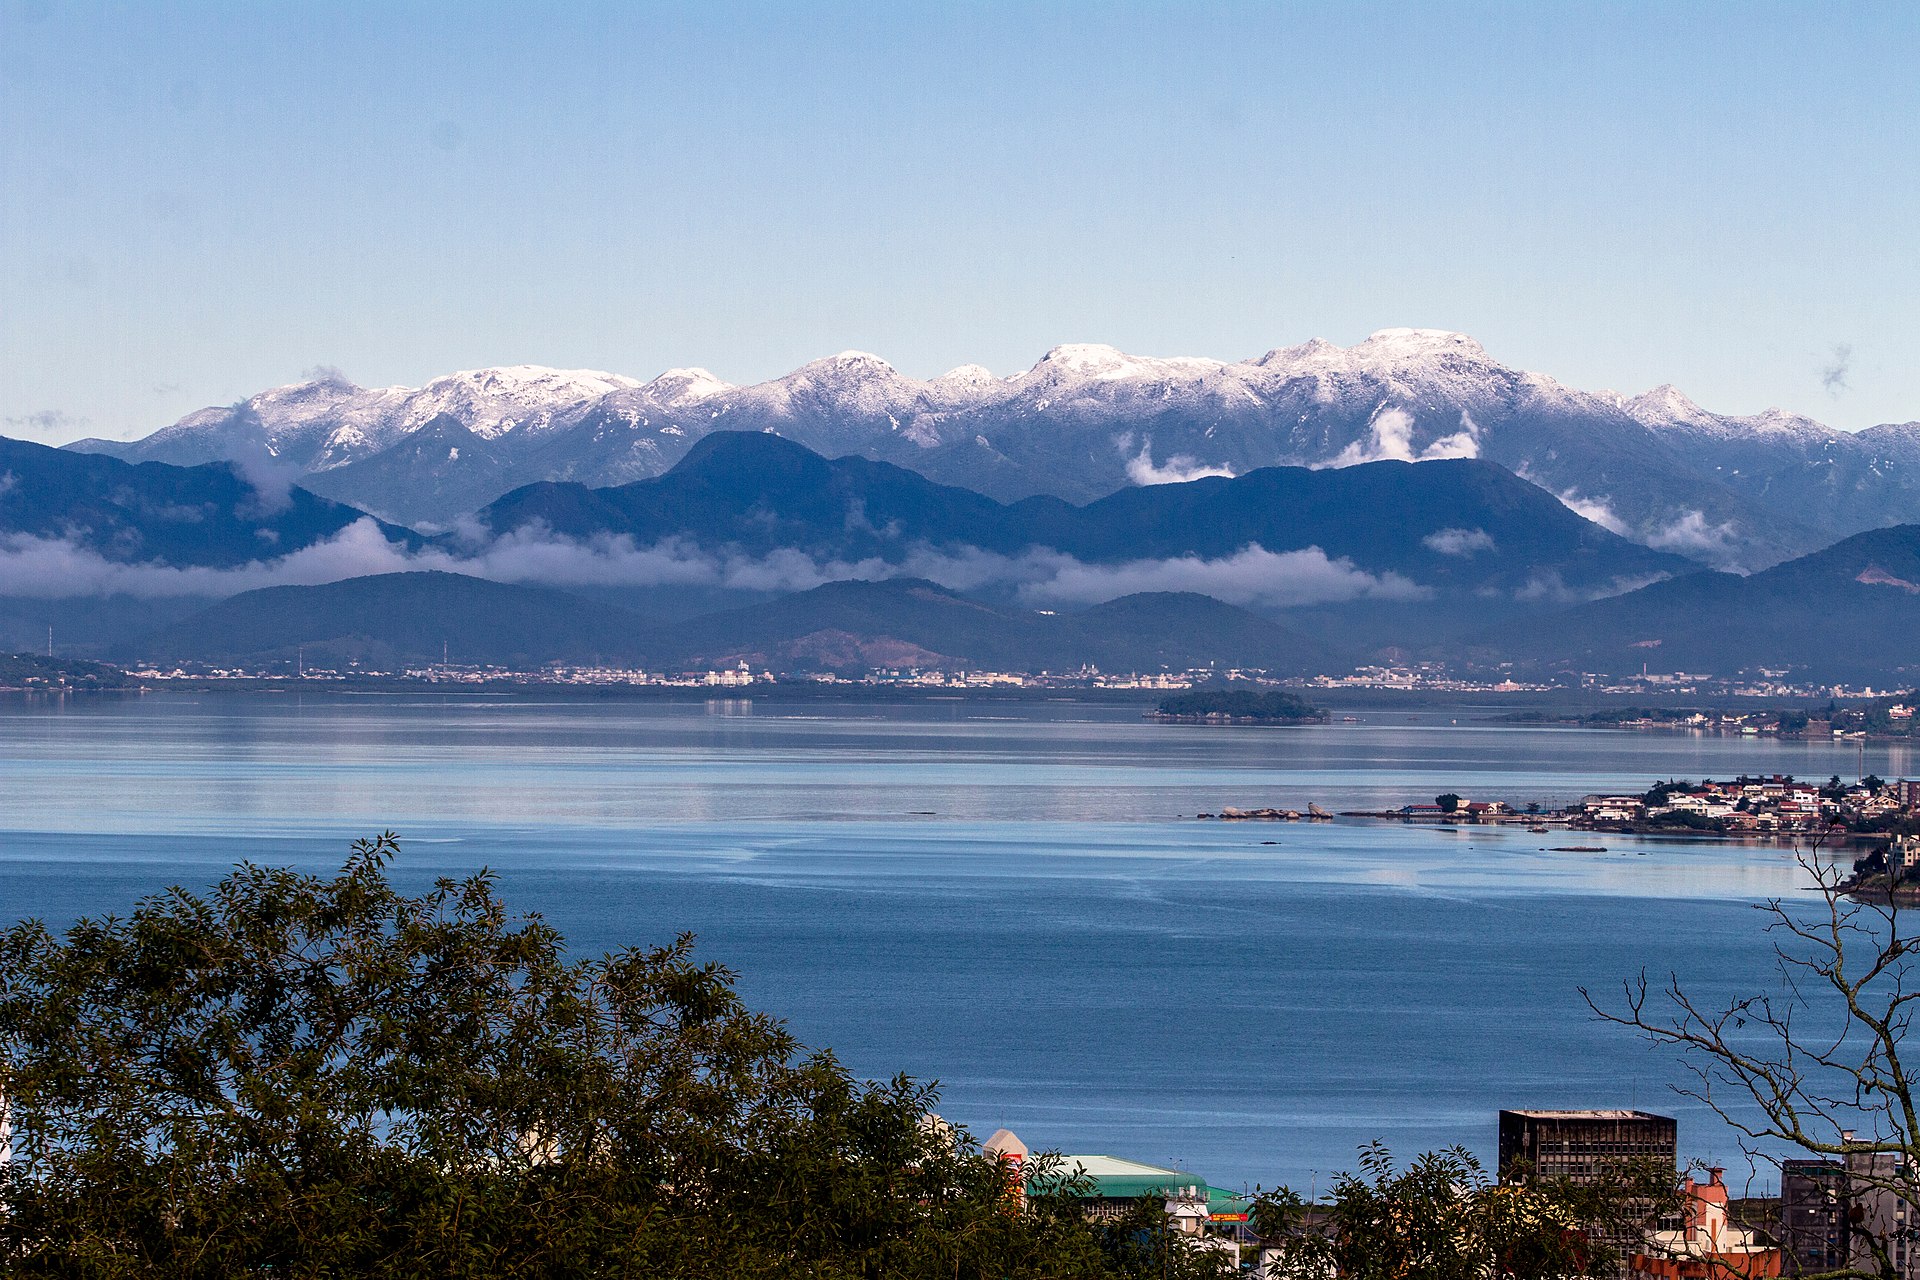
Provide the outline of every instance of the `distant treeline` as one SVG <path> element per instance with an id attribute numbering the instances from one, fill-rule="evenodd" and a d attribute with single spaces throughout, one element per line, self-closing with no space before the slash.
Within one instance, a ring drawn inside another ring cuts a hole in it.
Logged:
<path id="1" fill-rule="evenodd" d="M 1920 692 L 1909 692 L 1846 705 L 1831 700 L 1823 707 L 1764 707 L 1738 709 L 1741 724 L 1787 734 L 1804 733 L 1813 721 L 1823 721 L 1828 729 L 1904 737 L 1913 733 L 1913 716 L 1893 717 L 1892 710 L 1898 706 L 1912 707 L 1920 698 Z M 1717 725 L 1727 709 L 1685 706 L 1622 706 L 1579 715 L 1534 711 L 1512 713 L 1502 718 L 1511 723 L 1574 723 L 1589 727 L 1617 727 L 1634 724 L 1681 724 L 1700 715 Z"/>
<path id="2" fill-rule="evenodd" d="M 65 685 L 69 687 L 108 688 L 122 687 L 130 683 L 125 674 L 117 668 L 96 662 L 60 659 L 25 653 L 0 654 L 0 688 L 47 687 Z"/>
<path id="3" fill-rule="evenodd" d="M 1283 692 L 1221 689 L 1203 689 L 1171 695 L 1159 702 L 1158 713 L 1162 716 L 1176 718 L 1197 718 L 1220 717 L 1261 722 L 1294 723 L 1323 719 L 1324 712 L 1292 694 Z"/>

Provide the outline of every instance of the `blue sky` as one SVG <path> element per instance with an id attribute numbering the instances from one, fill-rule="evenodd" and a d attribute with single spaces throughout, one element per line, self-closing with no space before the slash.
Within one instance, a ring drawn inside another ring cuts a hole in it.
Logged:
<path id="1" fill-rule="evenodd" d="M 974 361 L 1010 373 L 1061 341 L 1102 341 L 1145 354 L 1244 357 L 1319 335 L 1346 344 L 1388 325 L 1472 332 L 1498 358 L 1585 387 L 1637 391 L 1670 380 L 1710 408 L 1740 413 L 1778 404 L 1848 428 L 1920 415 L 1920 6 L 1714 4 L 802 5 L 72 4 L 0 1 L 0 433 L 45 440 L 142 434 L 189 411 L 334 366 L 362 384 L 415 383 L 454 369 L 524 361 L 646 375 L 687 363 L 750 382 L 845 348 L 872 349 L 915 376 Z"/>

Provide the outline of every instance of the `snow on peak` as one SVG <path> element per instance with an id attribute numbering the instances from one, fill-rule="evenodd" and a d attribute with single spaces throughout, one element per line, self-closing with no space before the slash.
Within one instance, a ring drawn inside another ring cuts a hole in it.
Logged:
<path id="1" fill-rule="evenodd" d="M 1622 402 L 1621 407 L 1636 421 L 1653 428 L 1687 427 L 1714 437 L 1729 438 L 1757 433 L 1796 436 L 1808 439 L 1824 438 L 1829 430 L 1811 419 L 1776 408 L 1745 416 L 1722 415 L 1705 410 L 1669 383 Z"/>
<path id="2" fill-rule="evenodd" d="M 488 440 L 518 429 L 542 430 L 555 424 L 556 419 L 572 420 L 594 403 L 615 392 L 639 389 L 643 384 L 633 378 L 592 370 L 563 370 L 535 365 L 516 365 L 461 371 L 435 380 L 407 398 L 403 419 L 408 430 L 449 412 L 458 417 L 477 435 Z"/>
<path id="3" fill-rule="evenodd" d="M 1671 383 L 1661 385 L 1641 395 L 1627 399 L 1621 404 L 1629 416 L 1646 425 L 1663 425 L 1675 423 L 1697 423 L 1711 416 Z"/>
<path id="4" fill-rule="evenodd" d="M 876 354 L 850 349 L 824 360 L 812 363 L 855 368 L 866 371 L 893 373 L 893 367 L 884 359 Z"/>
<path id="5" fill-rule="evenodd" d="M 1129 355 L 1108 344 L 1092 343 L 1059 344 L 1051 349 L 1022 377 L 1037 376 L 1099 380 L 1113 380 L 1133 378 L 1191 378 L 1216 372 L 1224 367 L 1224 361 L 1195 357 L 1158 358 Z"/>
<path id="6" fill-rule="evenodd" d="M 459 391 L 490 396 L 567 396 L 578 399 L 604 395 L 617 390 L 637 389 L 642 383 L 626 376 L 593 370 L 566 370 L 537 365 L 511 365 L 460 371 L 429 382 L 422 392 Z"/>
<path id="7" fill-rule="evenodd" d="M 935 379 L 935 383 L 945 386 L 960 388 L 982 388 L 1000 383 L 1001 379 L 986 368 L 978 364 L 966 364 L 950 370 Z"/>
<path id="8" fill-rule="evenodd" d="M 733 386 L 702 367 L 681 367 L 664 371 L 646 384 L 644 389 L 663 404 L 674 404 L 697 402 L 733 390 Z"/>
<path id="9" fill-rule="evenodd" d="M 1438 329 L 1416 328 L 1386 328 L 1374 332 L 1352 350 L 1357 354 L 1394 359 L 1413 359 L 1437 355 L 1461 355 L 1482 359 L 1486 357 L 1485 349 L 1474 339 L 1463 333 Z"/>

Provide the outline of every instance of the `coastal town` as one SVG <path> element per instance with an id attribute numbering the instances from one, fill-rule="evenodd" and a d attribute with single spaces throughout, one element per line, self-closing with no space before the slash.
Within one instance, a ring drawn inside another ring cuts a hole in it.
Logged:
<path id="1" fill-rule="evenodd" d="M 1722 677 L 1661 673 L 1615 678 L 1573 671 L 1548 681 L 1516 679 L 1509 670 L 1460 671 L 1440 663 L 1359 666 L 1344 674 L 1303 677 L 1254 668 L 1209 666 L 1177 670 L 1106 670 L 1091 664 L 1057 670 L 996 670 L 967 665 L 876 667 L 863 670 L 784 670 L 762 660 L 729 659 L 691 670 L 562 662 L 519 666 L 453 661 L 382 664 L 311 661 L 298 651 L 287 660 L 240 665 L 205 662 L 137 663 L 120 668 L 101 662 L 48 663 L 107 669 L 158 686 L 203 682 L 299 681 L 326 684 L 397 681 L 430 685 L 655 687 L 682 688 L 787 684 L 914 689 L 1106 689 L 1175 692 L 1216 687 L 1285 690 L 1304 696 L 1335 694 L 1547 695 L 1608 700 L 1629 697 L 1664 699 L 1668 705 L 1616 708 L 1578 714 L 1548 711 L 1516 712 L 1515 721 L 1753 736 L 1909 736 L 1920 695 L 1862 685 L 1796 682 L 1782 672 L 1763 670 Z M 57 672 L 21 671 L 13 681 L 0 672 L 0 688 L 56 688 L 65 683 Z M 1779 703 L 1757 707 L 1676 705 L 1683 698 Z"/>
<path id="2" fill-rule="evenodd" d="M 1737 1195 L 1724 1167 L 1679 1159 L 1679 1126 L 1675 1118 L 1637 1109 L 1513 1109 L 1500 1110 L 1496 1118 L 1497 1164 L 1490 1184 L 1475 1187 L 1471 1180 L 1480 1171 L 1470 1158 L 1456 1171 L 1468 1179 L 1450 1190 L 1457 1201 L 1539 1185 L 1594 1191 L 1635 1176 L 1672 1193 L 1645 1202 L 1626 1221 L 1588 1222 L 1579 1229 L 1616 1249 L 1620 1280 L 1687 1280 L 1717 1276 L 1743 1280 L 1851 1271 L 1875 1274 L 1874 1253 L 1899 1235 L 1913 1210 L 1888 1183 L 1889 1156 L 1864 1149 L 1835 1158 L 1782 1159 L 1777 1195 Z M 1038 1162 L 1019 1136 L 1002 1128 L 983 1144 L 983 1152 L 1000 1160 L 1019 1192 L 1066 1194 L 1091 1218 L 1117 1219 L 1145 1204 L 1157 1208 L 1193 1248 L 1218 1253 L 1225 1261 L 1259 1276 L 1314 1274 L 1317 1268 L 1299 1266 L 1300 1238 L 1329 1242 L 1356 1219 L 1337 1203 L 1310 1196 L 1289 1216 L 1264 1212 L 1257 1193 L 1215 1186 L 1193 1169 L 1160 1166 L 1105 1154 L 1059 1154 Z M 1905 1246 L 1897 1244 L 1900 1277 L 1910 1275 Z"/>
<path id="3" fill-rule="evenodd" d="M 1499 799 L 1473 799 L 1451 793 L 1391 810 L 1353 813 L 1344 816 L 1399 819 L 1407 822 L 1517 824 L 1541 831 L 1560 829 L 1639 834 L 1692 834 L 1742 836 L 1902 836 L 1920 833 L 1920 780 L 1886 780 L 1870 774 L 1849 784 L 1834 775 L 1824 782 L 1801 781 L 1788 774 L 1761 777 L 1744 775 L 1728 780 L 1670 780 L 1657 782 L 1641 793 L 1592 793 L 1567 806 L 1548 810 L 1537 804 L 1515 805 Z"/>

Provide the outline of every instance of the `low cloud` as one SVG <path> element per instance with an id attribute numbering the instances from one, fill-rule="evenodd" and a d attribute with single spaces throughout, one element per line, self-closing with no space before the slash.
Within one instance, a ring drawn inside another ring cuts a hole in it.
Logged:
<path id="1" fill-rule="evenodd" d="M 1851 345 L 1839 344 L 1832 348 L 1830 361 L 1821 369 L 1821 382 L 1830 395 L 1836 396 L 1849 389 L 1849 382 L 1853 352 Z"/>
<path id="2" fill-rule="evenodd" d="M 253 516 L 270 516 L 286 509 L 291 503 L 291 491 L 303 472 L 300 468 L 272 454 L 263 442 L 249 438 L 237 443 L 235 453 L 226 460 L 234 473 L 255 492 L 252 510 L 241 514 Z"/>
<path id="3" fill-rule="evenodd" d="M 6 416 L 3 421 L 8 430 L 27 431 L 45 435 L 59 435 L 76 434 L 88 425 L 89 419 L 78 417 L 58 409 L 45 409 L 33 413 Z"/>
<path id="4" fill-rule="evenodd" d="M 1255 544 L 1227 557 L 1211 559 L 1189 556 L 1135 561 L 1117 565 L 1085 565 L 1066 557 L 1050 577 L 1022 585 L 1018 596 L 1027 603 L 1093 604 L 1138 592 L 1197 592 L 1239 605 L 1290 607 L 1368 599 L 1407 601 L 1427 598 L 1430 591 L 1394 573 L 1373 574 L 1358 568 L 1345 558 L 1331 559 L 1318 547 L 1275 554 Z"/>
<path id="5" fill-rule="evenodd" d="M 306 369 L 302 376 L 304 381 L 344 387 L 350 387 L 354 385 L 342 369 L 337 366 L 325 364 L 317 364 Z"/>
<path id="6" fill-rule="evenodd" d="M 1664 573 L 1616 577 L 1603 584 L 1577 589 L 1568 586 L 1556 570 L 1546 570 L 1533 573 L 1525 585 L 1514 591 L 1516 600 L 1537 603 L 1564 604 L 1580 603 L 1618 596 L 1667 579 L 1672 575 Z"/>
<path id="7" fill-rule="evenodd" d="M 1570 510 L 1590 521 L 1620 536 L 1630 536 L 1630 527 L 1612 508 L 1608 499 L 1604 497 L 1582 497 L 1574 488 L 1555 493 L 1556 497 Z"/>
<path id="8" fill-rule="evenodd" d="M 1125 472 L 1135 485 L 1146 486 L 1185 482 L 1206 477 L 1221 477 L 1232 478 L 1235 474 L 1231 468 L 1200 463 L 1190 455 L 1181 454 L 1170 457 L 1162 464 L 1157 465 L 1152 461 L 1150 436 L 1143 443 L 1139 453 L 1128 460 Z"/>
<path id="9" fill-rule="evenodd" d="M 1685 555 L 1704 555 L 1716 558 L 1723 557 L 1732 547 L 1738 535 L 1732 521 L 1711 525 L 1700 510 L 1689 510 L 1647 536 L 1644 542 L 1652 547 Z"/>
<path id="10" fill-rule="evenodd" d="M 1377 412 L 1371 422 L 1367 439 L 1350 443 L 1334 459 L 1322 466 L 1335 469 L 1371 462 L 1393 460 L 1411 462 L 1479 457 L 1479 429 L 1467 412 L 1461 412 L 1461 430 L 1438 438 L 1417 451 L 1413 445 L 1414 420 L 1406 411 L 1388 405 Z"/>
<path id="11" fill-rule="evenodd" d="M 1629 524 L 1614 511 L 1608 498 L 1604 496 L 1590 497 L 1582 495 L 1576 488 L 1556 489 L 1541 477 L 1533 473 L 1524 460 L 1514 471 L 1518 477 L 1549 492 L 1569 510 L 1619 536 L 1632 537 Z"/>
<path id="12" fill-rule="evenodd" d="M 123 595 L 147 598 L 186 596 L 220 597 L 269 585 L 310 585 L 410 567 L 404 549 L 386 540 L 373 520 L 358 521 L 331 539 L 270 562 L 255 562 L 233 569 L 181 568 L 151 563 L 129 564 L 107 560 L 97 552 L 68 540 L 17 534 L 0 537 L 0 595 L 52 598 Z"/>
<path id="13" fill-rule="evenodd" d="M 1495 550 L 1494 539 L 1482 529 L 1445 528 L 1431 533 L 1422 539 L 1423 544 L 1437 553 L 1451 556 L 1468 557 L 1478 552 Z"/>
<path id="14" fill-rule="evenodd" d="M 557 587 L 699 585 L 774 592 L 802 591 L 833 581 L 919 575 L 958 591 L 1008 587 L 1026 604 L 1092 604 L 1139 591 L 1194 591 L 1244 606 L 1291 607 L 1365 599 L 1407 601 L 1428 598 L 1429 590 L 1393 572 L 1374 574 L 1316 548 L 1276 553 L 1254 544 L 1226 557 L 1180 556 L 1097 566 L 1046 548 L 1009 556 L 973 548 L 914 548 L 902 562 L 821 560 L 791 548 L 760 556 L 705 550 L 676 539 L 641 548 L 624 536 L 574 542 L 534 526 L 488 541 L 410 551 L 386 540 L 374 520 L 357 521 L 332 538 L 291 554 L 226 570 L 117 563 L 71 541 L 16 535 L 0 538 L 0 595 L 55 598 L 115 595 L 142 597 L 222 597 L 264 586 L 317 584 L 380 573 L 439 570 L 514 583 L 538 583 Z"/>

